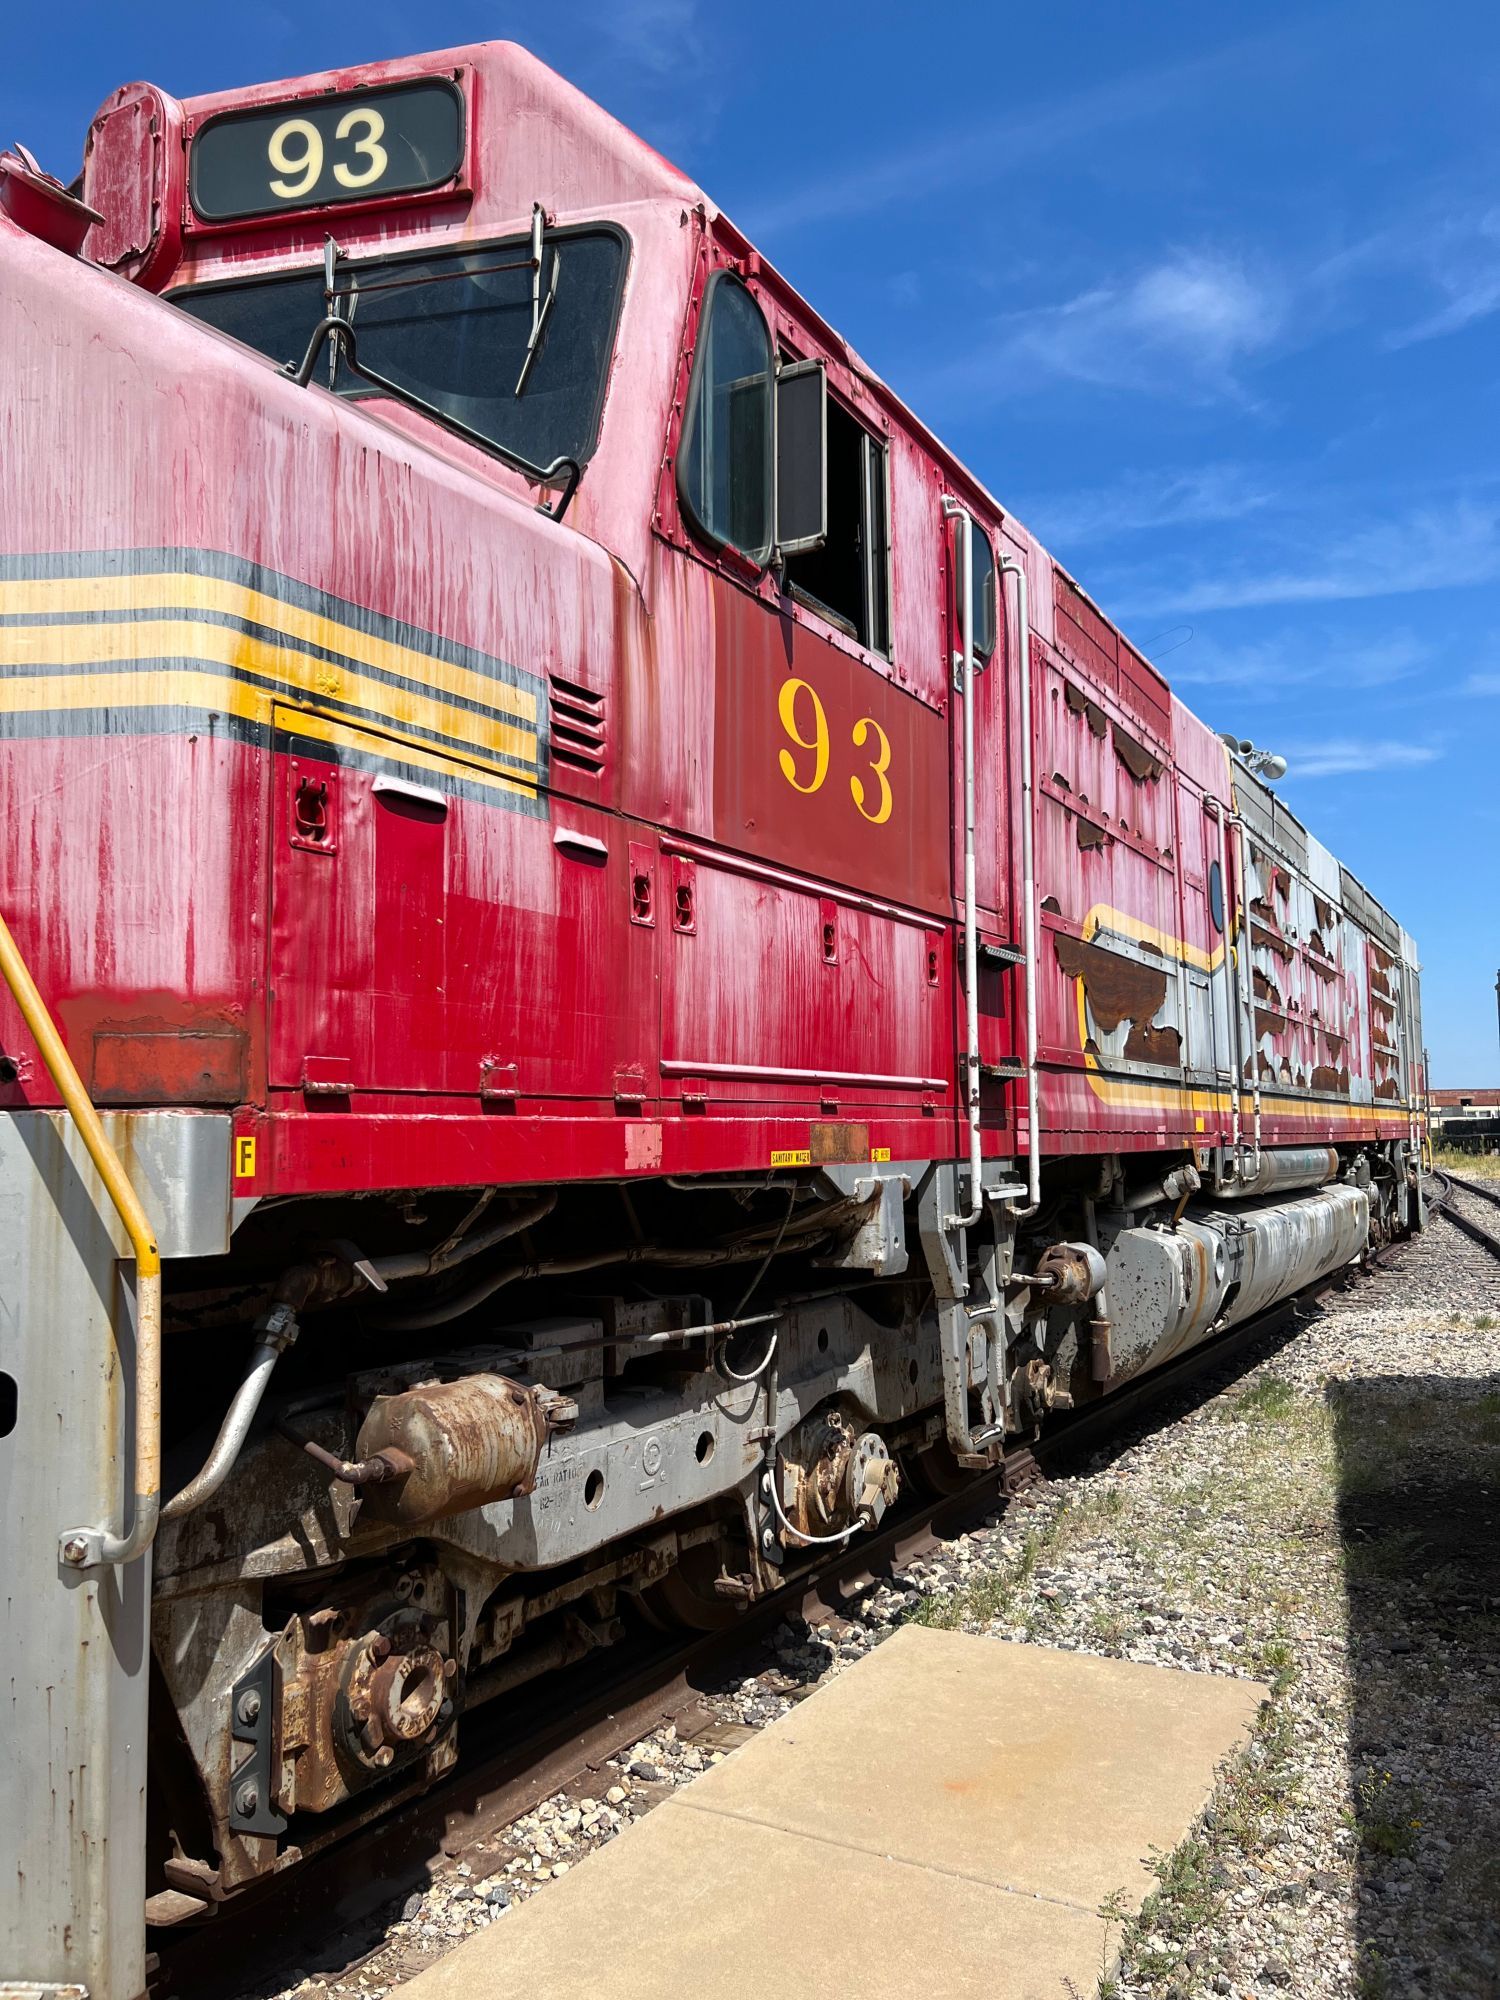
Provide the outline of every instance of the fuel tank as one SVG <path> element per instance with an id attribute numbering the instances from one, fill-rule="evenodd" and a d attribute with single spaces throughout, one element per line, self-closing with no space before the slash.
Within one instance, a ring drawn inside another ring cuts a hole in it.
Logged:
<path id="1" fill-rule="evenodd" d="M 1369 1200 L 1365 1190 L 1340 1184 L 1281 1200 L 1237 1202 L 1233 1209 L 1207 1208 L 1185 1218 L 1175 1226 L 1125 1226 L 1110 1234 L 1107 1216 L 1100 1216 L 1100 1238 L 1106 1263 L 1112 1385 L 1182 1353 L 1213 1332 L 1233 1326 L 1355 1259 L 1368 1244 Z"/>

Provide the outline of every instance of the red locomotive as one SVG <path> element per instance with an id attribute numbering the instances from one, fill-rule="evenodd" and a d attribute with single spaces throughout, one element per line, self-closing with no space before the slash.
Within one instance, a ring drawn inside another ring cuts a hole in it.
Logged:
<path id="1" fill-rule="evenodd" d="M 997 1461 L 1007 1441 L 1328 1273 L 1419 1216 L 1420 1036 L 1413 941 L 693 184 L 522 51 L 487 45 L 182 102 L 135 84 L 101 108 L 72 192 L 16 152 L 0 159 L 0 771 L 0 1205 L 0 1320 L 14 1863 L 3 1872 L 11 1977 L 126 2000 L 142 1987 L 143 1922 L 189 1921 L 450 1767 L 467 1712 L 651 1615 L 711 1623 L 881 1517 L 905 1476 L 947 1482 Z"/>

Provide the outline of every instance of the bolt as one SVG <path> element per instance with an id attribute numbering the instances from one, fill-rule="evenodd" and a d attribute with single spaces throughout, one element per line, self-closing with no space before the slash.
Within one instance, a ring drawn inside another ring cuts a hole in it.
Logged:
<path id="1" fill-rule="evenodd" d="M 237 1717 L 242 1723 L 249 1724 L 257 1720 L 261 1711 L 261 1697 L 259 1691 L 253 1688 L 243 1691 L 237 1704 Z"/>
<path id="2" fill-rule="evenodd" d="M 61 1554 L 64 1561 L 72 1566 L 82 1566 L 86 1561 L 88 1554 L 88 1543 L 86 1537 L 80 1534 L 73 1534 L 64 1540 L 61 1547 Z"/>
<path id="3" fill-rule="evenodd" d="M 776 1547 L 776 1537 L 774 1531 L 768 1527 L 762 1531 L 761 1544 L 762 1548 L 768 1551 Z"/>
<path id="4" fill-rule="evenodd" d="M 441 1704 L 439 1710 L 439 1719 L 445 1721 L 453 1715 L 453 1702 L 446 1699 Z"/>
<path id="5" fill-rule="evenodd" d="M 390 1639 L 383 1634 L 376 1634 L 370 1644 L 370 1653 L 372 1658 L 378 1662 L 383 1661 L 390 1655 L 392 1648 Z"/>
<path id="6" fill-rule="evenodd" d="M 387 1767 L 393 1762 L 395 1753 L 391 1746 L 384 1746 L 374 1754 L 373 1761 L 378 1767 L 383 1768 Z"/>
<path id="7" fill-rule="evenodd" d="M 240 1816 L 248 1818 L 256 1813 L 259 1803 L 258 1787 L 252 1781 L 246 1781 L 237 1787 L 234 1797 L 235 1810 Z"/>

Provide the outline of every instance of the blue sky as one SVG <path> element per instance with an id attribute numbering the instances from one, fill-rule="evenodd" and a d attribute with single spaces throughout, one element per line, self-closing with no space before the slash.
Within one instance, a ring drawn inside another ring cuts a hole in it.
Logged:
<path id="1" fill-rule="evenodd" d="M 179 95 L 493 36 L 523 41 L 690 171 L 1145 648 L 1203 717 L 1288 756 L 1283 796 L 1419 938 L 1434 1082 L 1453 1085 L 1500 1080 L 1493 985 L 1500 947 L 1500 13 L 1492 4 L 1182 5 L 816 5 L 770 12 L 681 0 L 595 0 L 545 7 L 459 1 L 192 7 L 161 1 L 15 14 L 0 75 L 0 142 L 18 136 L 65 179 L 76 169 L 90 112 L 115 84 L 144 75 Z"/>

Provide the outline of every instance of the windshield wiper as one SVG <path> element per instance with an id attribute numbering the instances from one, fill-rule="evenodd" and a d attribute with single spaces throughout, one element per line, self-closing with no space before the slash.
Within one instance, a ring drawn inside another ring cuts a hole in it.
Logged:
<path id="1" fill-rule="evenodd" d="M 541 276 L 543 257 L 544 212 L 540 203 L 534 203 L 531 230 L 532 325 L 525 353 L 513 394 L 517 399 L 521 396 L 533 363 L 540 348 L 541 338 L 549 317 L 556 294 L 560 267 L 560 258 L 557 250 L 553 249 L 550 283 L 544 299 L 541 290 Z"/>
<path id="2" fill-rule="evenodd" d="M 325 247 L 325 316 L 314 329 L 301 364 L 286 363 L 282 372 L 305 388 L 311 380 L 323 343 L 330 343 L 330 381 L 338 361 L 366 383 L 425 416 L 480 449 L 503 460 L 536 484 L 550 487 L 562 480 L 562 490 L 555 504 L 537 508 L 549 518 L 561 521 L 581 479 L 582 467 L 577 459 L 563 454 L 544 468 L 439 408 L 407 388 L 359 362 L 353 321 L 340 311 L 340 302 L 352 294 L 338 291 L 336 280 L 341 250 L 330 236 Z"/>

